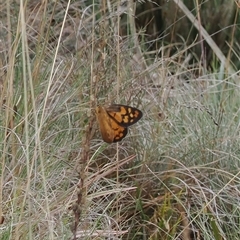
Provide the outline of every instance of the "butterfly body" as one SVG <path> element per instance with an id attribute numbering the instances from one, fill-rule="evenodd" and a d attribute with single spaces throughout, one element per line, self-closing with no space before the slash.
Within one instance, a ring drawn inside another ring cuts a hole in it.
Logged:
<path id="1" fill-rule="evenodd" d="M 96 114 L 100 129 L 101 134 L 104 141 L 108 143 L 112 143 L 120 141 L 127 135 L 128 131 L 128 127 L 137 122 L 142 116 L 142 112 L 136 108 L 124 105 L 123 105 L 114 104 L 106 108 L 99 105 L 96 109 Z"/>

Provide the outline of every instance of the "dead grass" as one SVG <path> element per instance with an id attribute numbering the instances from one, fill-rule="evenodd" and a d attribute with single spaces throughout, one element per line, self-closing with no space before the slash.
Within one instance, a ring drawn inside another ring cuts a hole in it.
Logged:
<path id="1" fill-rule="evenodd" d="M 0 216 L 5 217 L 0 229 L 2 239 L 181 239 L 239 239 L 239 88 L 238 84 L 239 78 L 233 68 L 217 68 L 222 59 L 216 59 L 216 67 L 209 71 L 189 51 L 193 45 L 187 45 L 184 40 L 177 53 L 171 56 L 165 55 L 172 46 L 161 46 L 161 57 L 154 52 L 148 52 L 140 39 L 144 37 L 144 32 L 137 33 L 134 24 L 134 18 L 131 10 L 134 5 L 130 0 L 127 7 L 120 7 L 119 2 L 113 2 L 111 6 L 112 12 L 106 11 L 111 7 L 104 0 L 102 5 L 88 6 L 79 1 L 71 2 L 32 1 L 25 5 L 17 5 L 12 2 L 2 4 L 0 10 L 2 21 L 1 34 L 1 68 L 0 91 L 1 107 L 0 111 L 1 167 Z M 123 141 L 117 144 L 107 144 L 102 141 L 97 127 L 94 110 L 97 104 L 107 104 L 112 102 L 126 104 L 140 108 L 144 114 L 142 120 L 131 128 L 130 133 Z M 128 36 L 120 36 L 120 13 L 127 12 L 129 17 Z"/>

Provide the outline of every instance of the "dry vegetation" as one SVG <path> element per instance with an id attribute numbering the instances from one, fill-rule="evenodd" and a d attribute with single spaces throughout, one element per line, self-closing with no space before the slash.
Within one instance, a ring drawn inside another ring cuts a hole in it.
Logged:
<path id="1" fill-rule="evenodd" d="M 16 1 L 1 1 L 0 10 L 0 104 L 0 139 L 1 145 L 0 158 L 0 235 L 2 239 L 144 239 L 159 240 L 240 239 L 239 229 L 240 215 L 240 184 L 239 171 L 240 167 L 239 132 L 240 128 L 239 69 L 240 38 L 238 1 L 193 1 L 192 5 L 177 0 L 167 1 L 74 1 L 46 0 Z M 118 144 L 107 144 L 102 141 L 96 122 L 94 110 L 98 104 L 104 105 L 112 102 L 126 104 L 137 107 L 143 111 L 144 116 L 130 131 L 127 137 Z"/>

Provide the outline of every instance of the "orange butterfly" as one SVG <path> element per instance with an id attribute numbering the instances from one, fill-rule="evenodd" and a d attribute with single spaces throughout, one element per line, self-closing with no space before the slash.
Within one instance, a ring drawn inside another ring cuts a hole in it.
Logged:
<path id="1" fill-rule="evenodd" d="M 108 143 L 112 143 L 120 141 L 127 135 L 128 131 L 128 127 L 135 123 L 141 118 L 143 114 L 142 113 L 139 109 L 132 107 L 124 105 L 123 105 L 114 104 L 110 106 L 105 108 L 106 107 L 98 106 L 96 108 L 96 114 L 100 129 L 101 134 L 104 141 Z"/>

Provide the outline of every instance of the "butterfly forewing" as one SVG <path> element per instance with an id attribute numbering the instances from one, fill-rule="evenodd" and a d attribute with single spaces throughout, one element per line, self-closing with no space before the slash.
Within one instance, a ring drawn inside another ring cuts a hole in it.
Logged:
<path id="1" fill-rule="evenodd" d="M 132 125 L 138 121 L 139 120 L 140 120 L 143 114 L 142 113 L 139 109 L 132 107 L 124 105 L 121 105 L 115 104 L 110 106 L 106 109 L 106 110 L 109 116 L 121 126 L 123 127 L 127 127 Z"/>

